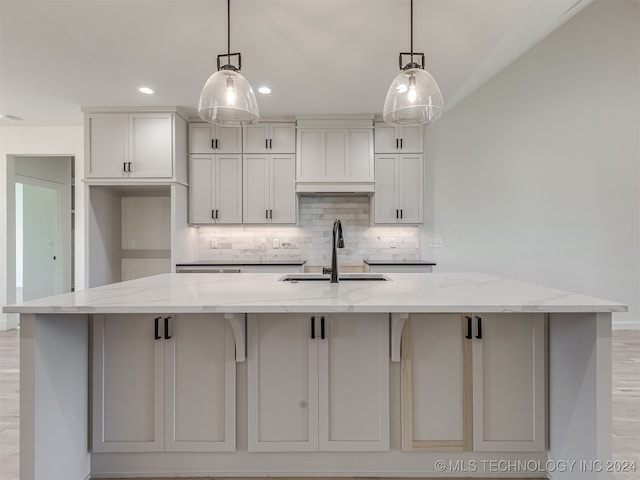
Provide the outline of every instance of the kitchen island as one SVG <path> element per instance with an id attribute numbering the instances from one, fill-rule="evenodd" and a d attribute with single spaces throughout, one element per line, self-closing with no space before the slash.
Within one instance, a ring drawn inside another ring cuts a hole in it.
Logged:
<path id="1" fill-rule="evenodd" d="M 21 313 L 21 479 L 79 479 L 118 476 L 437 476 L 518 477 L 565 479 L 607 479 L 618 466 L 607 464 L 611 457 L 611 315 L 628 309 L 623 304 L 484 274 L 387 274 L 388 281 L 281 281 L 281 274 L 164 274 L 4 307 L 5 312 Z M 460 419 L 442 410 L 448 406 L 430 402 L 433 390 L 421 384 L 419 367 L 435 370 L 419 352 L 438 347 L 428 339 L 430 325 L 445 329 L 454 323 L 461 334 L 461 351 L 459 392 L 449 363 L 443 364 L 444 381 L 460 399 Z M 503 395 L 510 382 L 518 382 L 522 372 L 532 381 L 513 385 L 513 395 Z M 432 431 L 450 439 L 430 441 Z M 431 429 L 429 416 L 439 417 L 437 428 Z M 486 367 L 507 368 L 490 376 Z M 429 347 L 421 350 L 420 331 Z M 412 323 L 415 330 L 413 341 L 407 333 Z M 413 378 L 406 373 L 413 360 Z M 474 375 L 464 373 L 470 364 Z"/>

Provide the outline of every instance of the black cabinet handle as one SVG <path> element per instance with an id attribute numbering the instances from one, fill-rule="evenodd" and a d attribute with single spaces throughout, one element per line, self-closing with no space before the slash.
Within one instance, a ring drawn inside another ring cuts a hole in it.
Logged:
<path id="1" fill-rule="evenodd" d="M 399 217 L 399 211 L 400 210 L 396 209 L 396 219 L 400 218 Z"/>
<path id="2" fill-rule="evenodd" d="M 396 137 L 396 149 L 400 148 L 399 147 L 399 141 Z"/>
<path id="3" fill-rule="evenodd" d="M 126 162 L 123 162 L 123 172 L 126 172 L 127 171 L 126 166 Z"/>
<path id="4" fill-rule="evenodd" d="M 315 316 L 312 316 L 311 319 L 311 339 L 315 339 Z"/>
<path id="5" fill-rule="evenodd" d="M 400 219 L 403 219 L 403 209 L 400 209 Z"/>
<path id="6" fill-rule="evenodd" d="M 321 316 L 321 339 L 324 340 L 325 338 L 325 317 L 323 316 Z"/>
<path id="7" fill-rule="evenodd" d="M 155 340 L 161 339 L 161 337 L 159 334 L 159 321 L 161 317 L 156 317 L 155 319 L 154 332 L 154 336 Z"/>
<path id="8" fill-rule="evenodd" d="M 215 142 L 215 148 L 217 149 L 219 148 L 218 143 L 218 139 L 216 139 Z"/>
<path id="9" fill-rule="evenodd" d="M 481 317 L 477 316 L 476 315 L 477 325 L 477 333 L 476 338 L 478 339 L 482 339 L 482 321 Z"/>
<path id="10" fill-rule="evenodd" d="M 215 211 L 215 219 L 218 220 L 219 218 L 219 211 L 217 208 Z"/>
<path id="11" fill-rule="evenodd" d="M 132 163 L 133 162 L 128 162 L 128 172 L 131 173 L 132 171 L 132 167 L 131 169 Z"/>
<path id="12" fill-rule="evenodd" d="M 270 148 L 268 146 L 268 139 L 265 139 L 265 149 L 266 149 Z"/>
<path id="13" fill-rule="evenodd" d="M 172 338 L 169 334 L 169 319 L 171 318 L 170 316 L 164 318 L 164 338 L 167 339 L 167 340 Z"/>
<path id="14" fill-rule="evenodd" d="M 465 335 L 465 338 L 470 339 L 472 339 L 472 318 L 468 316 L 466 316 L 467 324 L 467 335 Z"/>
<path id="15" fill-rule="evenodd" d="M 266 209 L 265 212 L 265 219 L 266 219 L 270 218 L 268 216 L 268 209 Z"/>
<path id="16" fill-rule="evenodd" d="M 269 139 L 269 148 L 272 149 L 272 139 Z"/>
<path id="17" fill-rule="evenodd" d="M 400 149 L 404 148 L 403 147 L 403 140 L 401 137 L 400 142 Z"/>
<path id="18" fill-rule="evenodd" d="M 272 213 L 273 212 L 270 208 L 269 213 L 269 218 L 271 219 L 273 218 Z"/>

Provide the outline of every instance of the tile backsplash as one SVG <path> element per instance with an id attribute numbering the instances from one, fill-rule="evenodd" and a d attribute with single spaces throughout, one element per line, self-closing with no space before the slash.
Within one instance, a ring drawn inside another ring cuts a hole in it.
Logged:
<path id="1" fill-rule="evenodd" d="M 331 258 L 332 226 L 336 217 L 342 221 L 345 248 L 338 251 L 341 265 L 361 265 L 364 260 L 417 260 L 420 254 L 418 226 L 371 226 L 371 200 L 365 196 L 299 196 L 298 225 L 237 225 L 203 226 L 198 229 L 198 260 L 262 261 L 267 260 L 307 260 L 307 266 L 329 266 Z M 276 242 L 279 248 L 273 248 Z"/>

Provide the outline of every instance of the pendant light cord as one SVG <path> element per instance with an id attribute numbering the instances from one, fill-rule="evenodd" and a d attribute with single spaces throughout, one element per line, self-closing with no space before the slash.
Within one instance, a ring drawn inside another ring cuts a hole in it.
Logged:
<path id="1" fill-rule="evenodd" d="M 230 0 L 227 0 L 227 22 L 228 42 L 228 54 L 230 57 Z"/>
<path id="2" fill-rule="evenodd" d="M 413 44 L 413 0 L 411 0 L 410 5 L 410 15 L 411 19 L 410 24 L 410 35 L 411 37 L 410 42 L 411 62 L 412 64 L 413 62 L 413 51 L 414 53 Z"/>

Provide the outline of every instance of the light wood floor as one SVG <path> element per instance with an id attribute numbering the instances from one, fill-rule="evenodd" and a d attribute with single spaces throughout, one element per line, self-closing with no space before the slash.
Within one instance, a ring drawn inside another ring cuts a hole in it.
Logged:
<path id="1" fill-rule="evenodd" d="M 623 462 L 635 462 L 637 467 L 636 472 L 619 472 L 614 474 L 614 480 L 638 480 L 640 476 L 640 330 L 615 330 L 613 337 L 613 460 Z M 19 335 L 17 330 L 0 331 L 0 480 L 18 480 L 19 404 Z M 449 477 L 441 480 L 453 480 Z M 295 480 L 290 477 L 285 480 Z"/>

